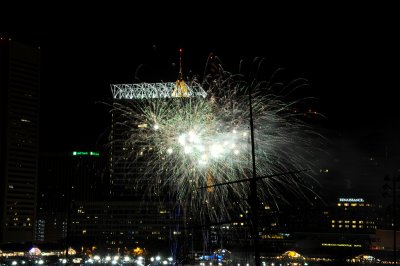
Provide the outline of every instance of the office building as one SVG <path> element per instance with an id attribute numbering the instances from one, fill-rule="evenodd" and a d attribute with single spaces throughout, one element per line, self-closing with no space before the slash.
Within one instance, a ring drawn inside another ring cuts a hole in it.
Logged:
<path id="1" fill-rule="evenodd" d="M 0 37 L 0 156 L 0 242 L 19 242 L 32 241 L 34 237 L 34 227 L 36 204 L 36 187 L 38 171 L 39 127 L 40 57 L 39 47 L 33 47 L 18 43 L 8 38 Z"/>
<path id="2" fill-rule="evenodd" d="M 75 201 L 81 201 L 90 202 L 104 199 L 109 191 L 108 186 L 108 174 L 106 166 L 106 157 L 98 152 L 90 151 L 72 151 L 70 152 L 60 152 L 42 153 L 40 156 L 40 163 L 38 189 L 38 206 L 37 231 L 39 232 L 36 238 L 37 241 L 52 242 L 58 242 L 67 237 L 67 216 Z"/>

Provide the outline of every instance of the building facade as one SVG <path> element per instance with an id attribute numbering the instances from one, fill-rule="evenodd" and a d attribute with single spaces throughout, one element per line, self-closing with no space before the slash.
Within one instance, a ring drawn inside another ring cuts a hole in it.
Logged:
<path id="1" fill-rule="evenodd" d="M 363 233 L 367 234 L 374 233 L 376 229 L 377 229 L 381 222 L 381 217 L 379 216 L 380 210 L 383 207 L 376 203 L 370 202 L 366 199 L 362 198 L 348 197 L 342 197 L 338 199 L 335 207 L 333 208 L 331 212 L 326 214 L 327 218 L 330 223 L 330 230 L 334 232 L 351 233 Z"/>
<path id="2" fill-rule="evenodd" d="M 41 153 L 40 158 L 40 163 L 38 189 L 38 204 L 37 231 L 36 240 L 46 242 L 58 242 L 66 238 L 67 234 L 68 214 L 74 201 L 82 201 L 91 202 L 102 199 L 107 196 L 108 190 L 108 174 L 106 166 L 106 157 L 98 152 L 90 151 L 72 151 L 70 152 L 61 152 Z"/>
<path id="3" fill-rule="evenodd" d="M 39 126 L 40 69 L 40 52 L 38 48 L 21 44 L 0 36 L 0 146 L 0 242 L 19 242 L 32 241 L 34 237 L 34 224 L 36 212 L 36 188 L 38 172 Z"/>
<path id="4" fill-rule="evenodd" d="M 174 206 L 169 203 L 126 201 L 101 201 L 97 202 L 74 202 L 72 210 L 70 230 L 71 234 L 71 244 L 81 244 L 85 246 L 96 246 L 100 249 L 116 249 L 140 247 L 144 248 L 150 252 L 168 248 L 173 241 L 178 241 L 183 235 L 183 220 L 178 206 Z"/>
<path id="5" fill-rule="evenodd" d="M 207 95 L 203 88 L 195 82 L 186 84 L 183 80 L 179 80 L 175 83 L 170 82 L 162 83 L 113 84 L 111 86 L 113 98 L 112 121 L 110 139 L 111 144 L 110 169 L 110 174 L 111 194 L 116 199 L 126 199 L 141 200 L 147 196 L 153 197 L 155 193 L 147 190 L 148 186 L 147 180 L 155 179 L 148 175 L 155 175 L 147 170 L 148 160 L 154 153 L 154 148 L 148 143 L 131 143 L 129 140 L 135 139 L 135 135 L 147 130 L 148 125 L 140 121 L 134 121 L 132 118 L 132 112 L 134 112 L 143 105 L 149 104 L 153 101 L 173 101 L 193 97 L 199 98 Z M 164 194 L 160 191 L 159 195 Z"/>
<path id="6" fill-rule="evenodd" d="M 151 104 L 151 101 L 167 101 L 182 100 L 187 97 L 205 97 L 206 93 L 198 84 L 187 85 L 181 80 L 176 83 L 169 82 L 163 83 L 111 84 L 113 99 L 112 121 L 110 139 L 111 146 L 110 155 L 110 201 L 107 205 L 113 208 L 100 205 L 82 206 L 82 210 L 77 209 L 73 218 L 75 223 L 72 227 L 73 234 L 88 239 L 101 236 L 109 246 L 123 247 L 135 244 L 150 249 L 164 249 L 169 247 L 174 254 L 182 254 L 184 249 L 188 248 L 187 239 L 193 239 L 193 230 L 186 230 L 188 221 L 183 220 L 188 217 L 186 211 L 174 204 L 174 200 L 165 189 L 159 188 L 155 191 L 148 190 L 155 185 L 149 186 L 149 182 L 154 182 L 154 172 L 148 172 L 148 159 L 154 155 L 154 148 L 148 143 L 132 143 L 128 140 L 133 138 L 142 131 L 147 131 L 149 126 L 141 121 L 132 120 L 131 113 L 144 104 Z M 81 215 L 83 211 L 87 213 L 96 213 L 95 224 L 91 223 L 93 215 Z M 89 207 L 98 209 L 84 210 Z M 126 200 L 130 203 L 123 204 Z M 185 88 L 181 92 L 180 88 Z M 90 222 L 92 227 L 88 227 Z"/>
<path id="7" fill-rule="evenodd" d="M 126 114 L 123 106 L 135 104 L 135 101 L 124 99 L 114 99 L 112 118 L 111 145 L 110 168 L 110 195 L 116 200 L 126 199 L 137 200 L 142 200 L 145 189 L 144 183 L 138 181 L 144 179 L 144 172 L 146 153 L 145 146 L 130 145 L 127 141 L 132 134 L 137 134 L 139 129 L 141 130 L 139 122 L 133 125 L 126 125 Z M 132 157 L 136 157 L 140 158 L 132 162 Z"/>

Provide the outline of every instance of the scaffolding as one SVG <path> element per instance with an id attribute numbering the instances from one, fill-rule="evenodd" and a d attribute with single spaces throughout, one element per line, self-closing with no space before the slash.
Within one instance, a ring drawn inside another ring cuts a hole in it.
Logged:
<path id="1" fill-rule="evenodd" d="M 176 82 L 154 83 L 146 83 L 124 84 L 111 84 L 111 89 L 114 99 L 160 99 L 186 97 L 201 97 L 205 98 L 207 94 L 201 86 L 201 85 L 196 82 L 190 82 L 186 83 L 183 87 L 181 83 Z"/>

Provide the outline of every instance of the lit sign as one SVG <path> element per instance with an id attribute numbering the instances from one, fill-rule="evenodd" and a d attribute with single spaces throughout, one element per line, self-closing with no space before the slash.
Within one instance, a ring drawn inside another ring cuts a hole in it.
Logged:
<path id="1" fill-rule="evenodd" d="M 359 244 L 342 243 L 321 243 L 321 246 L 336 247 L 349 247 L 349 248 L 353 247 L 357 247 L 361 248 L 363 246 Z"/>
<path id="2" fill-rule="evenodd" d="M 99 156 L 99 153 L 98 152 L 94 152 L 90 151 L 91 152 L 81 151 L 73 151 L 72 154 L 74 156 Z"/>
<path id="3" fill-rule="evenodd" d="M 364 199 L 362 198 L 339 198 L 339 202 L 364 202 Z"/>

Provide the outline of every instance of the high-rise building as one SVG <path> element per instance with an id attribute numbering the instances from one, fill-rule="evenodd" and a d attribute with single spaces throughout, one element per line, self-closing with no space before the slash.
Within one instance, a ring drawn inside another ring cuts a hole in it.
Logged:
<path id="1" fill-rule="evenodd" d="M 39 127 L 39 103 L 40 81 L 40 52 L 37 47 L 33 47 L 15 42 L 8 38 L 0 37 L 0 156 L 0 242 L 17 242 L 32 241 L 34 237 L 34 227 L 36 204 L 36 187 L 38 171 Z"/>
<path id="2" fill-rule="evenodd" d="M 340 197 L 334 209 L 333 207 L 332 212 L 328 212 L 326 216 L 332 231 L 336 232 L 369 233 L 374 233 L 378 227 L 381 223 L 381 219 L 378 214 L 380 213 L 381 205 L 368 201 L 363 198 L 357 197 Z"/>
<path id="3" fill-rule="evenodd" d="M 129 113 L 142 104 L 145 99 L 150 100 L 162 100 L 167 101 L 180 100 L 187 97 L 205 97 L 206 93 L 200 85 L 195 82 L 186 84 L 181 78 L 175 83 L 170 82 L 162 83 L 119 84 L 112 84 L 113 102 L 111 141 L 110 176 L 111 194 L 118 199 L 124 199 L 131 198 L 137 200 L 141 200 L 145 196 L 146 190 L 146 184 L 143 180 L 151 180 L 148 173 L 145 168 L 148 167 L 148 161 L 149 155 L 154 152 L 153 147 L 147 143 L 139 144 L 138 143 L 132 144 L 127 141 L 143 130 L 149 126 L 141 121 L 131 121 L 129 117 Z"/>
<path id="4" fill-rule="evenodd" d="M 38 207 L 37 226 L 36 230 L 38 233 L 36 237 L 36 241 L 53 242 L 57 242 L 65 238 L 67 234 L 67 215 L 75 201 L 91 202 L 97 200 L 103 200 L 108 192 L 108 176 L 106 166 L 106 157 L 98 152 L 90 151 L 74 151 L 70 152 L 53 152 L 41 153 L 40 160 L 38 190 Z"/>
<path id="5" fill-rule="evenodd" d="M 149 191 L 148 182 L 154 182 L 154 173 L 150 173 L 146 168 L 155 148 L 147 143 L 130 143 L 128 138 L 133 138 L 143 130 L 147 130 L 149 126 L 141 121 L 132 121 L 129 115 L 138 106 L 154 101 L 177 101 L 187 97 L 205 97 L 206 93 L 200 85 L 194 82 L 189 84 L 185 84 L 181 76 L 176 83 L 169 82 L 163 83 L 115 84 L 111 85 L 113 97 L 113 106 L 111 140 L 110 173 L 110 190 L 114 206 L 110 211 L 103 208 L 103 215 L 98 210 L 99 206 L 82 206 L 82 210 L 78 210 L 74 217 L 79 223 L 73 225 L 73 229 L 81 239 L 86 235 L 98 236 L 102 235 L 105 242 L 114 245 L 125 245 L 129 242 L 136 241 L 144 244 L 145 248 L 154 247 L 165 241 L 172 241 L 176 244 L 171 244 L 177 250 L 174 254 L 180 253 L 184 248 L 181 242 L 182 239 L 190 239 L 183 235 L 184 211 L 177 216 L 174 201 L 166 191 Z M 120 231 L 120 235 L 113 235 L 104 224 L 111 223 L 111 216 L 115 226 L 114 230 Z M 93 214 L 98 217 L 96 226 L 90 229 L 87 221 L 93 221 Z M 129 200 L 131 204 L 120 204 L 120 202 Z M 146 197 L 151 195 L 150 200 L 143 202 Z M 82 215 L 79 211 L 88 213 L 91 215 Z"/>

